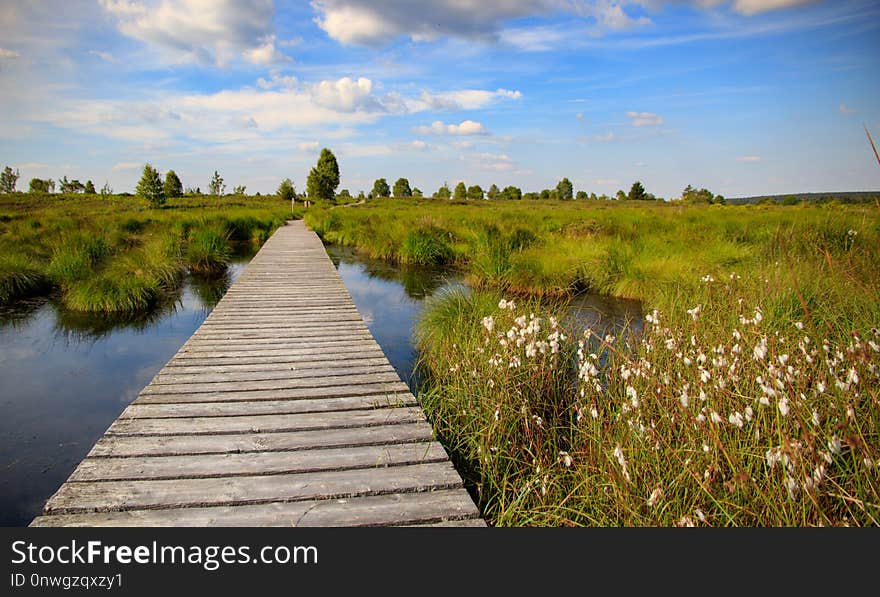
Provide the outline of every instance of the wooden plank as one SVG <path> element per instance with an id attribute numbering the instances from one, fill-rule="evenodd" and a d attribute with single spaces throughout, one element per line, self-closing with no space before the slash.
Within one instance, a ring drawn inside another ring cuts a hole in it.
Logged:
<path id="1" fill-rule="evenodd" d="M 85 512 L 107 512 L 125 509 L 149 509 L 252 504 L 287 501 L 343 499 L 360 496 L 459 488 L 462 480 L 448 461 L 442 462 L 377 468 L 295 474 L 218 478 L 132 481 L 111 481 L 99 483 L 65 483 L 58 492 L 49 499 L 44 510 L 45 514 L 61 514 Z"/>
<path id="2" fill-rule="evenodd" d="M 279 390 L 275 389 L 271 390 L 223 392 L 187 394 L 186 393 L 168 394 L 141 394 L 137 399 L 138 404 L 155 403 L 222 402 L 272 400 L 343 397 L 361 395 L 386 395 L 409 391 L 408 386 L 402 382 L 388 383 L 352 384 L 320 386 Z"/>
<path id="3" fill-rule="evenodd" d="M 428 422 L 421 422 L 338 429 L 327 429 L 306 431 L 217 435 L 161 436 L 122 436 L 104 435 L 88 453 L 89 458 L 113 456 L 158 456 L 196 454 L 214 454 L 304 450 L 317 448 L 380 445 L 430 440 L 434 435 Z"/>
<path id="4" fill-rule="evenodd" d="M 353 352 L 345 359 L 332 359 L 316 356 L 310 359 L 305 357 L 299 359 L 277 360 L 266 362 L 256 359 L 249 363 L 234 362 L 227 365 L 203 364 L 183 364 L 176 360 L 168 363 L 154 379 L 154 384 L 160 377 L 201 373 L 227 373 L 239 371 L 275 371 L 291 369 L 295 370 L 312 369 L 330 367 L 340 367 L 347 364 L 377 365 L 388 363 L 382 351 L 374 350 L 375 351 Z M 215 363 L 213 359 L 208 363 Z M 333 357 L 339 357 L 336 353 Z"/>
<path id="5" fill-rule="evenodd" d="M 109 512 L 45 516 L 37 518 L 32 525 L 36 527 L 70 526 L 77 527 L 262 527 L 289 526 L 313 527 L 338 526 L 376 526 L 428 524 L 432 526 L 486 526 L 483 521 L 475 517 L 479 515 L 471 499 L 464 490 L 454 489 L 429 492 L 378 495 L 320 501 L 272 502 L 267 504 L 155 510 L 129 510 L 121 512 Z"/>
<path id="6" fill-rule="evenodd" d="M 412 407 L 401 407 L 384 409 L 318 413 L 257 415 L 249 416 L 174 418 L 158 419 L 137 419 L 127 418 L 117 419 L 108 429 L 106 433 L 113 435 L 176 435 L 221 434 L 251 432 L 255 433 L 359 427 L 423 421 L 424 417 L 420 409 Z"/>
<path id="7" fill-rule="evenodd" d="M 163 371 L 184 371 L 189 369 L 210 368 L 220 371 L 234 367 L 240 368 L 265 366 L 270 367 L 304 363 L 325 362 L 325 350 L 303 352 L 295 354 L 268 355 L 252 357 L 218 357 L 201 359 L 196 357 L 184 358 L 175 358 L 164 367 Z M 377 357 L 384 358 L 384 354 L 377 345 L 365 347 L 338 347 L 333 350 L 333 356 L 351 355 L 352 359 Z"/>
<path id="8" fill-rule="evenodd" d="M 331 375 L 337 376 L 376 373 L 389 373 L 394 371 L 393 367 L 386 361 L 366 364 L 350 363 L 328 368 L 306 367 L 288 367 L 282 370 L 272 371 L 261 370 L 257 371 L 242 371 L 219 373 L 159 374 L 151 381 L 151 386 L 174 385 L 182 386 L 192 384 L 215 382 L 261 381 L 295 379 L 324 378 Z"/>
<path id="9" fill-rule="evenodd" d="M 384 372 L 342 375 L 327 375 L 320 378 L 301 378 L 273 379 L 266 381 L 250 381 L 191 383 L 182 385 L 151 385 L 142 390 L 142 395 L 153 394 L 237 392 L 256 390 L 272 390 L 287 389 L 334 385 L 391 382 L 399 381 L 399 376 L 393 370 Z"/>
<path id="10" fill-rule="evenodd" d="M 254 401 L 187 403 L 157 404 L 145 404 L 137 401 L 130 405 L 120 414 L 120 418 L 160 418 L 233 416 L 279 414 L 290 414 L 372 409 L 405 406 L 414 406 L 418 404 L 412 393 L 406 393 L 311 399 L 272 400 Z"/>
<path id="11" fill-rule="evenodd" d="M 97 482 L 131 480 L 182 479 L 303 473 L 339 470 L 344 470 L 447 461 L 447 453 L 437 442 L 413 443 L 336 448 L 291 452 L 267 452 L 243 454 L 223 454 L 122 458 L 86 458 L 71 475 L 69 480 L 79 482 Z"/>

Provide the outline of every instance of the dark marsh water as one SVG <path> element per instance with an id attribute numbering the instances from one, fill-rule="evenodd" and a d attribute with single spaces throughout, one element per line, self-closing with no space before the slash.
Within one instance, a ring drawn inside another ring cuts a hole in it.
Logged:
<path id="1" fill-rule="evenodd" d="M 0 526 L 26 526 L 41 510 L 44 503 L 60 486 L 107 428 L 198 327 L 250 259 L 245 258 L 232 265 L 224 278 L 209 280 L 188 277 L 177 294 L 148 315 L 127 319 L 111 319 L 68 312 L 51 298 L 34 299 L 0 309 Z M 463 284 L 454 269 L 401 267 L 365 258 L 346 248 L 331 246 L 326 248 L 365 322 L 399 375 L 413 388 L 420 382 L 413 373 L 418 355 L 412 343 L 412 329 L 428 296 Z M 569 314 L 574 325 L 598 328 L 641 327 L 639 303 L 585 295 L 574 300 Z"/>

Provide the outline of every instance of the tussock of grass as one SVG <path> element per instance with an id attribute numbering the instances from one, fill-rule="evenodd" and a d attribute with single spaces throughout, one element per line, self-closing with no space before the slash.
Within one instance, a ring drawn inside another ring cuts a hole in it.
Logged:
<path id="1" fill-rule="evenodd" d="M 211 228 L 199 228 L 191 233 L 187 243 L 186 255 L 187 263 L 191 271 L 202 274 L 215 273 L 225 270 L 229 263 L 232 252 L 230 247 L 228 234 Z"/>
<path id="2" fill-rule="evenodd" d="M 18 255 L 1 255 L 0 260 L 0 304 L 9 302 L 16 299 L 35 295 L 40 293 L 48 287 L 49 283 L 44 273 L 28 258 Z"/>
<path id="3" fill-rule="evenodd" d="M 450 263 L 453 259 L 453 251 L 444 236 L 443 231 L 435 228 L 420 228 L 409 233 L 406 237 L 400 251 L 401 262 L 416 265 L 444 265 Z"/>

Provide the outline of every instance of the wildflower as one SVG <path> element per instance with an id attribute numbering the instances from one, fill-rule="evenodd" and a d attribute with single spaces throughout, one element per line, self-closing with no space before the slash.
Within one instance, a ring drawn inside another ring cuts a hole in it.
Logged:
<path id="1" fill-rule="evenodd" d="M 565 467 L 570 467 L 572 463 L 572 460 L 568 452 L 564 451 L 560 451 L 559 455 L 561 460 Z"/>
<path id="2" fill-rule="evenodd" d="M 702 443 L 702 450 L 706 453 L 708 453 L 710 451 L 710 447 L 708 444 L 704 443 L 703 445 Z"/>
<path id="3" fill-rule="evenodd" d="M 751 421 L 754 415 L 754 413 L 753 409 L 749 406 L 745 408 L 745 417 L 747 421 Z"/>
<path id="4" fill-rule="evenodd" d="M 656 487 L 652 492 L 648 498 L 646 502 L 648 507 L 653 507 L 659 498 L 662 497 L 662 490 L 660 487 Z"/>
<path id="5" fill-rule="evenodd" d="M 494 328 L 494 318 L 491 316 L 487 316 L 482 319 L 482 324 L 488 332 L 492 332 Z"/>
<path id="6" fill-rule="evenodd" d="M 494 415 L 495 420 L 496 422 L 500 420 L 500 409 L 496 409 Z"/>
<path id="7" fill-rule="evenodd" d="M 840 454 L 842 448 L 842 444 L 840 439 L 834 436 L 827 444 L 830 451 L 834 454 Z"/>
<path id="8" fill-rule="evenodd" d="M 619 464 L 622 470 L 623 475 L 628 482 L 631 478 L 628 471 L 627 462 L 622 450 L 621 449 L 619 444 L 617 444 L 612 454 Z"/>
<path id="9" fill-rule="evenodd" d="M 710 411 L 710 418 L 713 423 L 719 424 L 723 422 L 721 418 L 718 414 L 718 413 L 713 410 L 714 411 Z"/>
<path id="10" fill-rule="evenodd" d="M 682 407 L 687 408 L 689 404 L 688 388 L 687 385 L 682 389 L 679 399 L 682 405 Z"/>
<path id="11" fill-rule="evenodd" d="M 847 381 L 846 379 L 847 384 L 856 385 L 859 383 L 859 378 L 855 368 L 850 368 L 847 375 Z"/>
<path id="12" fill-rule="evenodd" d="M 814 409 L 812 412 L 812 422 L 815 426 L 819 426 L 821 422 L 820 419 L 818 411 Z"/>
<path id="13" fill-rule="evenodd" d="M 804 326 L 804 325 L 802 322 L 798 321 L 793 325 L 799 330 L 803 330 Z"/>
<path id="14" fill-rule="evenodd" d="M 705 383 L 709 381 L 710 377 L 710 373 L 706 370 L 701 368 L 700 371 L 700 378 L 701 382 Z"/>
<path id="15" fill-rule="evenodd" d="M 756 361 L 760 361 L 765 358 L 767 353 L 767 349 L 766 338 L 764 337 L 753 349 L 753 356 Z"/>
<path id="16" fill-rule="evenodd" d="M 778 407 L 780 412 L 783 416 L 787 416 L 790 410 L 789 406 L 789 402 L 787 397 L 782 397 L 778 402 Z"/>
<path id="17" fill-rule="evenodd" d="M 857 231 L 853 229 L 849 229 L 847 233 L 847 234 L 850 238 L 855 237 L 858 233 Z"/>
<path id="18" fill-rule="evenodd" d="M 711 283 L 715 281 L 714 277 L 710 275 L 706 275 L 701 278 L 701 282 L 706 283 Z"/>
<path id="19" fill-rule="evenodd" d="M 598 419 L 598 412 L 596 407 L 594 406 L 590 408 L 590 413 L 593 419 Z"/>
<path id="20" fill-rule="evenodd" d="M 786 476 L 785 481 L 785 486 L 790 498 L 794 499 L 797 495 L 799 490 L 799 486 L 797 482 L 794 478 L 790 476 Z"/>
<path id="21" fill-rule="evenodd" d="M 697 319 L 701 309 L 701 305 L 697 305 L 697 306 L 691 309 L 688 309 L 687 312 L 692 318 L 695 322 Z"/>
<path id="22" fill-rule="evenodd" d="M 689 516 L 685 515 L 677 522 L 677 526 L 682 527 L 694 527 L 696 526 L 693 521 Z"/>
<path id="23" fill-rule="evenodd" d="M 637 409 L 639 406 L 639 402 L 636 390 L 632 386 L 626 385 L 626 394 L 631 400 L 632 406 Z"/>
<path id="24" fill-rule="evenodd" d="M 729 416 L 729 422 L 733 425 L 739 428 L 743 427 L 744 422 L 742 414 L 737 411 Z"/>
<path id="25" fill-rule="evenodd" d="M 705 515 L 701 509 L 697 508 L 694 513 L 701 522 L 706 523 L 707 519 Z"/>

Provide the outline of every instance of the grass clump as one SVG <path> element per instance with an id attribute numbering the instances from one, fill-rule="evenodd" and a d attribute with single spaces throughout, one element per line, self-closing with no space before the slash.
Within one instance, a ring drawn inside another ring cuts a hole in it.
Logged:
<path id="1" fill-rule="evenodd" d="M 40 294 L 49 286 L 49 282 L 43 271 L 28 258 L 20 255 L 1 255 L 0 260 L 0 304 L 7 303 L 16 299 Z"/>
<path id="2" fill-rule="evenodd" d="M 450 263 L 454 257 L 453 251 L 444 236 L 443 231 L 435 228 L 421 228 L 412 231 L 406 237 L 400 251 L 400 259 L 402 263 L 417 265 L 444 265 Z"/>
<path id="3" fill-rule="evenodd" d="M 199 228 L 191 232 L 187 243 L 186 254 L 187 265 L 192 272 L 202 274 L 214 274 L 224 271 L 229 264 L 232 253 L 229 243 L 229 233 L 210 228 Z"/>
<path id="4" fill-rule="evenodd" d="M 89 276 L 100 261 L 109 255 L 111 250 L 109 245 L 103 237 L 91 232 L 81 232 L 62 238 L 53 246 L 52 256 L 47 268 L 47 273 L 54 283 L 62 287 L 68 287 L 72 284 Z"/>

